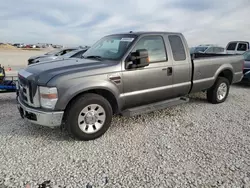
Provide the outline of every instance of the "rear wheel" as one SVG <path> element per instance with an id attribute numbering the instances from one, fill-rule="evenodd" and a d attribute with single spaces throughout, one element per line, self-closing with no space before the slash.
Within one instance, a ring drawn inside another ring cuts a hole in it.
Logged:
<path id="1" fill-rule="evenodd" d="M 112 118 L 112 110 L 111 106 L 107 100 L 103 97 L 99 95 L 95 94 L 85 94 L 74 101 L 70 106 L 66 113 L 66 127 L 69 133 L 70 133 L 75 137 L 80 140 L 92 140 L 97 138 L 103 135 L 107 131 L 110 126 Z"/>
<path id="2" fill-rule="evenodd" d="M 218 77 L 218 78 L 213 86 L 208 90 L 207 91 L 207 100 L 212 103 L 215 104 L 221 103 L 225 101 L 229 93 L 230 84 L 229 83 L 228 79 L 227 79 L 223 77 Z"/>

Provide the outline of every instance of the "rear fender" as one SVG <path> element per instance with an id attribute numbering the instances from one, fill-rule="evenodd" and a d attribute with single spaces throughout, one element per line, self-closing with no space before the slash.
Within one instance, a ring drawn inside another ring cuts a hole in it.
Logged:
<path id="1" fill-rule="evenodd" d="M 215 82 L 219 76 L 222 72 L 227 70 L 231 72 L 232 74 L 232 81 L 233 79 L 234 74 L 233 67 L 231 64 L 224 64 L 220 66 L 215 73 L 213 79 L 214 77 L 213 81 L 214 80 L 212 85 L 210 86 L 214 85 Z"/>

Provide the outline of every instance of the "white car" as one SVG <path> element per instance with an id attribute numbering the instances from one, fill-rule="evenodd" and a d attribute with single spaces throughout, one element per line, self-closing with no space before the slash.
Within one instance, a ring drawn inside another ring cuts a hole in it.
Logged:
<path id="1" fill-rule="evenodd" d="M 210 53 L 215 54 L 220 54 L 225 52 L 225 49 L 222 47 L 214 45 L 200 45 L 198 46 L 194 48 L 193 48 L 191 53 L 197 53 L 212 54 Z"/>

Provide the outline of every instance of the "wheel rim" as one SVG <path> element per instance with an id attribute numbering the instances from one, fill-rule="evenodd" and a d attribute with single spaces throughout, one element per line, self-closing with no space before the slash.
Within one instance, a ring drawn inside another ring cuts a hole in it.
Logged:
<path id="1" fill-rule="evenodd" d="M 98 131 L 102 128 L 104 124 L 106 119 L 106 115 L 105 111 L 103 107 L 97 104 L 91 104 L 82 109 L 78 117 L 78 125 L 81 130 L 85 133 L 90 134 L 96 133 Z"/>
<path id="2" fill-rule="evenodd" d="M 218 88 L 217 93 L 217 98 L 220 100 L 222 100 L 226 97 L 227 91 L 228 88 L 226 83 L 221 83 Z"/>

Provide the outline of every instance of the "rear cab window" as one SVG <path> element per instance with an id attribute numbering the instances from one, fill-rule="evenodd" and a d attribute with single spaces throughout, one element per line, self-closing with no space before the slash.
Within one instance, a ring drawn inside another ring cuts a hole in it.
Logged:
<path id="1" fill-rule="evenodd" d="M 181 37 L 177 35 L 169 35 L 168 37 L 172 51 L 173 57 L 175 61 L 182 61 L 186 60 L 186 57 L 185 48 L 182 41 Z"/>

